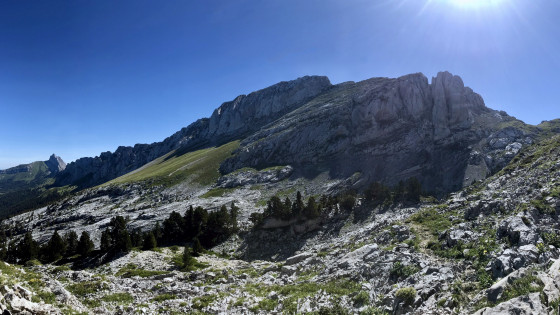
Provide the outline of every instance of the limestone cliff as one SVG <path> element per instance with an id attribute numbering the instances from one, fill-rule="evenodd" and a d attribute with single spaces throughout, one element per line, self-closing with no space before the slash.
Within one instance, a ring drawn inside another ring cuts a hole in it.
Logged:
<path id="1" fill-rule="evenodd" d="M 265 167 L 275 165 L 291 165 L 303 172 L 307 172 L 312 164 L 314 171 L 328 170 L 333 177 L 348 177 L 356 173 L 361 173 L 361 185 L 377 180 L 390 184 L 415 176 L 422 181 L 424 187 L 433 192 L 448 192 L 458 189 L 474 180 L 485 178 L 493 169 L 492 160 L 479 159 L 480 155 L 493 154 L 493 148 L 484 145 L 485 140 L 499 130 L 500 124 L 514 119 L 505 113 L 492 110 L 486 107 L 482 98 L 464 85 L 460 77 L 441 71 L 431 82 L 422 74 L 413 74 L 394 79 L 390 78 L 375 78 L 356 83 L 350 82 L 337 85 L 306 104 L 244 140 L 236 155 L 223 164 L 221 169 L 224 174 L 243 167 Z M 504 140 L 509 143 L 526 141 L 526 134 L 518 130 Z M 478 168 L 468 167 L 473 162 Z"/>

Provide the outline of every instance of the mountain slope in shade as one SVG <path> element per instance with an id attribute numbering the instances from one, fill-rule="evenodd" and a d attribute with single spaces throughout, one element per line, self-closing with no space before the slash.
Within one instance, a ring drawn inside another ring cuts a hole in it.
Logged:
<path id="1" fill-rule="evenodd" d="M 445 193 L 459 189 L 475 181 L 480 180 L 504 166 L 522 147 L 533 142 L 539 130 L 528 130 L 521 121 L 518 126 L 508 125 L 514 118 L 486 107 L 482 97 L 464 85 L 460 77 L 442 71 L 430 82 L 423 74 L 413 74 L 394 79 L 384 78 L 375 78 L 355 83 L 351 82 L 338 85 L 242 141 L 241 146 L 235 154 L 223 164 L 221 170 L 225 173 L 244 167 L 260 168 L 277 165 L 291 165 L 303 174 L 324 171 L 328 171 L 332 177 L 347 178 L 356 173 L 360 173 L 360 180 L 355 188 L 361 189 L 373 181 L 379 181 L 392 185 L 411 177 L 417 177 L 428 191 L 435 193 Z"/>

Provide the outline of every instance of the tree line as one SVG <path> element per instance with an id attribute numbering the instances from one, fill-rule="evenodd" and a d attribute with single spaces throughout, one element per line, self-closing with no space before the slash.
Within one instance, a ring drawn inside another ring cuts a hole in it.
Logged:
<path id="1" fill-rule="evenodd" d="M 237 216 L 239 209 L 232 201 L 229 208 L 224 205 L 217 211 L 209 212 L 202 207 L 190 208 L 182 215 L 174 211 L 160 225 L 159 221 L 151 230 L 143 232 L 138 229 L 129 232 L 126 219 L 122 216 L 115 216 L 102 232 L 98 251 L 94 251 L 94 244 L 88 232 L 82 232 L 80 238 L 73 230 L 62 236 L 56 230 L 47 243 L 40 245 L 33 238 L 31 232 L 27 232 L 19 241 L 13 240 L 9 242 L 5 235 L 0 235 L 0 259 L 10 263 L 23 263 L 36 259 L 43 263 L 51 263 L 64 258 L 84 259 L 94 255 L 111 257 L 115 255 L 128 252 L 134 247 L 146 250 L 155 249 L 158 245 L 165 246 L 193 244 L 188 256 L 196 256 L 206 248 L 211 247 L 226 239 L 232 234 L 237 232 Z"/>
<path id="2" fill-rule="evenodd" d="M 317 200 L 314 196 L 310 196 L 305 203 L 302 193 L 297 190 L 294 202 L 287 196 L 283 201 L 277 195 L 270 197 L 263 212 L 255 212 L 250 215 L 250 220 L 256 228 L 261 225 L 264 221 L 270 218 L 287 221 L 313 219 L 333 213 L 349 212 L 353 210 L 359 197 L 363 197 L 367 201 L 376 204 L 391 204 L 396 202 L 407 203 L 418 203 L 422 194 L 422 188 L 420 183 L 416 178 L 412 177 L 405 181 L 401 181 L 394 187 L 388 187 L 378 182 L 374 182 L 364 190 L 362 196 L 352 190 L 349 190 L 334 196 L 323 195 Z"/>

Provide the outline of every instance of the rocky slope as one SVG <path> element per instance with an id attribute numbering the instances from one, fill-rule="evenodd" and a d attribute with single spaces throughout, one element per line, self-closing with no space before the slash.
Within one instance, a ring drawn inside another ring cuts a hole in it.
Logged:
<path id="1" fill-rule="evenodd" d="M 181 246 L 152 251 L 134 251 L 99 267 L 71 270 L 71 264 L 22 267 L 2 265 L 0 277 L 7 285 L 3 290 L 3 305 L 14 310 L 40 310 L 44 313 L 74 310 L 107 314 L 198 312 L 213 314 L 249 314 L 327 312 L 386 314 L 555 314 L 560 298 L 559 222 L 560 204 L 560 140 L 557 136 L 524 149 L 506 168 L 488 179 L 454 194 L 440 203 L 424 202 L 415 206 L 374 204 L 361 199 L 352 212 L 334 212 L 323 217 L 320 225 L 308 232 L 297 232 L 294 227 L 254 229 L 247 223 L 240 233 L 198 259 L 200 270 L 181 271 L 175 264 L 182 251 Z M 94 190 L 52 208 L 12 219 L 13 225 L 19 220 L 33 227 L 38 239 L 44 238 L 55 229 L 97 230 L 110 214 L 129 214 L 132 225 L 140 227 L 154 222 L 164 213 L 180 209 L 181 200 L 169 190 L 129 188 Z M 248 200 L 257 200 L 260 190 L 239 189 L 220 197 L 205 198 L 194 196 L 184 203 L 208 205 L 229 203 L 234 198 L 242 208 L 241 223 L 246 222 L 247 213 L 255 208 Z M 274 184 L 289 185 L 285 179 Z"/>

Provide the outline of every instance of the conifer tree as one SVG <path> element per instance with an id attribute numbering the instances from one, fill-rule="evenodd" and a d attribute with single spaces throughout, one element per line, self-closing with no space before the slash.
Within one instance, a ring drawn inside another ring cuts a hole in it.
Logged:
<path id="1" fill-rule="evenodd" d="M 192 205 L 190 205 L 188 210 L 185 213 L 183 217 L 183 226 L 184 238 L 188 241 L 189 241 L 195 236 L 194 217 L 194 210 Z"/>
<path id="2" fill-rule="evenodd" d="M 193 264 L 193 260 L 194 258 L 192 257 L 191 250 L 188 246 L 185 246 L 182 258 L 183 267 L 184 269 L 188 269 Z"/>
<path id="3" fill-rule="evenodd" d="M 308 218 L 310 219 L 317 218 L 319 215 L 318 207 L 313 196 L 311 196 L 308 201 L 308 203 L 305 208 L 304 215 Z"/>
<path id="4" fill-rule="evenodd" d="M 194 257 L 198 257 L 204 250 L 204 249 L 201 244 L 198 238 L 194 238 L 193 243 L 193 247 L 192 254 Z"/>
<path id="5" fill-rule="evenodd" d="M 72 230 L 65 235 L 66 248 L 65 255 L 67 257 L 73 256 L 73 255 L 77 254 L 78 248 L 78 236 L 76 232 Z"/>
<path id="6" fill-rule="evenodd" d="M 295 218 L 296 217 L 302 214 L 303 211 L 305 206 L 303 200 L 302 196 L 299 190 L 296 194 L 296 199 L 292 207 L 292 214 Z"/>
<path id="7" fill-rule="evenodd" d="M 92 252 L 94 248 L 94 244 L 92 240 L 90 238 L 89 232 L 83 231 L 78 242 L 78 252 L 82 257 L 86 257 L 87 256 Z"/>
<path id="8" fill-rule="evenodd" d="M 236 206 L 232 200 L 230 208 L 230 222 L 229 227 L 230 233 L 237 233 L 238 229 L 237 219 L 239 210 L 239 207 Z"/>
<path id="9" fill-rule="evenodd" d="M 30 260 L 38 258 L 39 247 L 37 243 L 33 238 L 31 232 L 27 232 L 17 246 L 17 258 L 22 262 L 26 262 Z"/>
<path id="10" fill-rule="evenodd" d="M 163 235 L 163 233 L 159 222 L 156 222 L 156 224 L 153 230 L 154 238 L 155 236 L 156 240 L 158 243 L 162 241 Z"/>
<path id="11" fill-rule="evenodd" d="M 198 237 L 205 227 L 208 219 L 208 211 L 203 208 L 199 206 L 194 209 L 193 222 L 193 237 Z"/>
<path id="12" fill-rule="evenodd" d="M 169 216 L 163 223 L 163 238 L 165 244 L 178 244 L 182 240 L 184 235 L 183 230 L 184 223 L 183 218 L 179 213 L 173 211 Z"/>
<path id="13" fill-rule="evenodd" d="M 62 258 L 65 252 L 66 248 L 66 244 L 62 237 L 58 234 L 58 231 L 55 231 L 53 234 L 46 247 L 46 257 L 45 257 L 47 262 L 52 262 L 58 260 Z"/>
<path id="14" fill-rule="evenodd" d="M 157 242 L 153 232 L 148 232 L 144 234 L 143 249 L 146 250 L 151 250 L 157 247 Z"/>
<path id="15" fill-rule="evenodd" d="M 101 236 L 100 245 L 100 249 L 103 253 L 107 253 L 112 247 L 113 245 L 113 241 L 111 237 L 111 234 L 108 228 L 102 232 Z"/>

